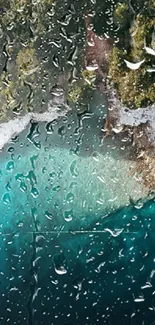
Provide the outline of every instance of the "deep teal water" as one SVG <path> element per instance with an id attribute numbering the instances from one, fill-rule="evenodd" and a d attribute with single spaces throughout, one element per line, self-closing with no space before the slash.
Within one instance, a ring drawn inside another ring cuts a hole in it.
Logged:
<path id="1" fill-rule="evenodd" d="M 0 324 L 42 325 L 68 324 L 85 325 L 108 324 L 127 325 L 154 324 L 155 320 L 154 308 L 155 304 L 155 255 L 154 251 L 155 243 L 154 231 L 155 203 L 153 199 L 145 203 L 141 200 L 134 204 L 128 197 L 131 191 L 135 191 L 135 184 L 133 178 L 127 178 L 128 155 L 130 141 L 123 141 L 119 138 L 101 140 L 101 129 L 106 108 L 99 104 L 94 111 L 92 107 L 88 113 L 71 113 L 66 117 L 50 123 L 32 123 L 28 128 L 6 145 L 0 155 L 0 167 L 1 171 L 0 186 Z"/>

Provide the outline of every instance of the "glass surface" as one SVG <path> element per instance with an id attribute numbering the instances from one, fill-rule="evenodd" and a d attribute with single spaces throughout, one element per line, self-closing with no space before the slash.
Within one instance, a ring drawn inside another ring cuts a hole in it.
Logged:
<path id="1" fill-rule="evenodd" d="M 64 0 L 0 0 L 0 7 L 0 325 L 121 325 L 151 325 L 155 324 L 155 187 L 155 5 L 154 0 L 119 1 L 115 0 Z"/>

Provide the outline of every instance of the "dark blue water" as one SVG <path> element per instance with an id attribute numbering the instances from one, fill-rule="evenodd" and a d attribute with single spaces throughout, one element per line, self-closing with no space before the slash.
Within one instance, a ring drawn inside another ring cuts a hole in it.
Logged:
<path id="1" fill-rule="evenodd" d="M 93 108 L 81 115 L 70 113 L 67 117 L 51 123 L 33 123 L 2 150 L 0 157 L 0 167 L 1 171 L 0 184 L 0 297 L 0 324 L 57 325 L 85 325 L 108 324 L 127 325 L 154 324 L 155 318 L 154 308 L 155 286 L 155 240 L 154 233 L 155 203 L 153 199 L 145 203 L 139 198 L 145 196 L 142 192 L 142 184 L 138 184 L 127 172 L 134 162 L 128 159 L 130 147 L 130 141 L 125 143 L 119 138 L 101 140 L 101 129 L 105 112 L 105 105 L 99 105 L 94 114 Z"/>
<path id="2" fill-rule="evenodd" d="M 39 232 L 1 235 L 1 265 L 5 264 L 5 270 L 1 271 L 1 324 L 73 324 L 126 324 L 154 324 L 154 290 L 155 280 L 154 276 L 155 270 L 154 265 L 155 261 L 154 246 L 155 242 L 154 235 L 154 222 L 155 204 L 152 199 L 140 209 L 132 207 L 123 208 L 103 219 L 100 217 L 98 221 L 80 231 Z"/>

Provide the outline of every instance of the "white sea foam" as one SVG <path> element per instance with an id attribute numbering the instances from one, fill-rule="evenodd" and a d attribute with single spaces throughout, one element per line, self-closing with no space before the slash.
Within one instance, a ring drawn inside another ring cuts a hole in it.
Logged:
<path id="1" fill-rule="evenodd" d="M 6 143 L 10 141 L 12 137 L 18 134 L 24 130 L 27 127 L 31 120 L 38 121 L 42 122 L 45 121 L 49 122 L 59 117 L 60 116 L 64 116 L 70 109 L 67 105 L 62 111 L 61 109 L 57 107 L 51 106 L 50 102 L 49 104 L 48 111 L 47 111 L 43 113 L 28 113 L 24 116 L 21 116 L 4 123 L 0 124 L 0 149 L 2 149 Z"/>
<path id="2" fill-rule="evenodd" d="M 135 110 L 122 107 L 120 111 L 120 123 L 125 125 L 136 126 L 140 125 L 142 123 L 150 122 L 155 123 L 155 104 L 151 105 L 149 107 L 141 108 Z"/>
<path id="3" fill-rule="evenodd" d="M 149 127 L 147 127 L 147 130 L 150 140 L 155 141 L 155 103 L 146 107 L 140 107 L 137 109 L 130 109 L 122 104 L 122 103 L 117 97 L 116 91 L 114 89 L 110 88 L 109 88 L 107 93 L 108 95 L 109 111 L 111 115 L 115 120 L 115 124 L 112 129 L 115 133 L 119 133 L 122 129 L 123 124 L 124 125 L 129 126 L 138 126 L 147 122 L 149 122 Z"/>

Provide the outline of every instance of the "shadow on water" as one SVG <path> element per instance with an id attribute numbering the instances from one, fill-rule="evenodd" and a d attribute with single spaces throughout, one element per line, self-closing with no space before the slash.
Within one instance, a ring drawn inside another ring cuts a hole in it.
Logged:
<path id="1" fill-rule="evenodd" d="M 55 254 L 60 263 L 57 269 L 52 265 L 50 260 L 44 255 L 45 251 L 41 253 L 43 259 L 49 266 L 49 271 L 42 266 L 40 269 L 40 279 L 43 288 L 48 278 L 52 278 L 53 284 L 49 284 L 48 292 L 43 289 L 45 294 L 44 305 L 49 313 L 49 318 L 57 315 L 59 320 L 54 320 L 52 324 L 58 324 L 65 321 L 70 325 L 75 317 L 77 324 L 138 324 L 153 324 L 154 318 L 153 308 L 154 302 L 154 272 L 153 268 L 154 248 L 154 229 L 149 226 L 154 223 L 153 218 L 154 213 L 153 204 L 154 200 L 146 203 L 142 209 L 125 208 L 118 211 L 106 219 L 106 228 L 114 229 L 113 236 L 108 230 L 100 233 L 91 233 L 80 234 L 74 233 L 67 235 L 62 232 L 57 236 L 46 236 L 46 254 L 54 247 Z M 55 306 L 54 311 L 50 311 L 50 303 L 48 304 L 47 297 L 50 295 L 52 301 L 59 301 Z M 116 229 L 123 225 L 124 229 L 121 233 L 116 234 Z M 63 277 L 59 277 L 60 272 L 64 273 Z M 105 229 L 104 219 L 102 225 Z M 136 228 L 133 223 L 137 223 Z M 146 315 L 150 315 L 148 320 Z M 35 303 L 37 304 L 39 296 Z"/>
<path id="2" fill-rule="evenodd" d="M 10 314 L 9 308 L 12 304 L 12 312 L 10 318 L 13 324 L 17 312 L 22 311 L 18 321 L 21 325 L 24 318 L 29 319 L 32 324 L 48 324 L 74 324 L 78 325 L 89 324 L 111 324 L 132 325 L 143 324 L 142 319 L 148 325 L 153 324 L 154 318 L 153 308 L 154 304 L 154 287 L 155 283 L 154 276 L 154 200 L 150 200 L 142 206 L 121 208 L 108 216 L 101 216 L 94 222 L 90 217 L 90 223 L 86 225 L 72 229 L 56 228 L 52 233 L 47 229 L 43 232 L 34 227 L 30 233 L 20 235 L 11 233 L 12 229 L 7 229 L 9 236 L 4 236 L 1 245 L 1 277 L 0 291 L 3 303 L 0 308 L 2 324 L 7 320 Z M 17 302 L 19 300 L 19 308 Z"/>

